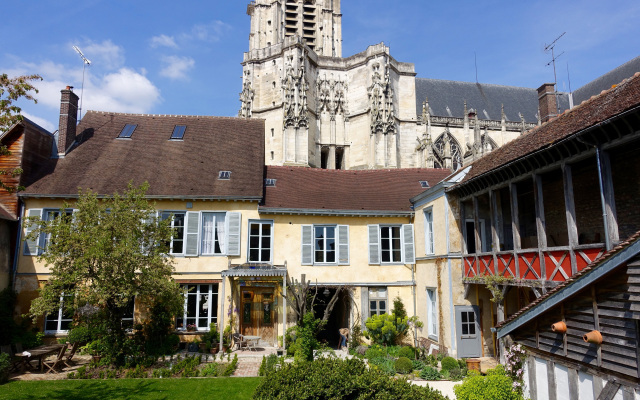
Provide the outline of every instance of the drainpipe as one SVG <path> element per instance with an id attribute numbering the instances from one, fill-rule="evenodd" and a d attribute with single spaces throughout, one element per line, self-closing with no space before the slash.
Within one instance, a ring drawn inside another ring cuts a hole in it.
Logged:
<path id="1" fill-rule="evenodd" d="M 417 311 L 416 288 L 417 283 L 415 279 L 415 275 L 416 263 L 413 264 L 411 264 L 412 280 L 412 287 L 413 309 L 413 313 L 414 317 L 417 316 Z M 414 327 L 414 347 L 416 348 L 418 347 L 417 342 L 417 334 L 418 334 L 416 325 Z M 415 213 L 410 218 L 410 223 L 414 225 L 415 219 Z M 414 247 L 415 245 L 415 230 L 414 232 Z M 411 208 L 413 211 L 414 207 L 412 204 Z M 415 249 L 414 251 L 414 257 L 415 255 Z"/>
<path id="2" fill-rule="evenodd" d="M 457 352 L 456 344 L 455 321 L 455 313 L 453 299 L 452 270 L 452 264 L 450 254 L 451 251 L 450 246 L 450 238 L 449 215 L 449 199 L 447 194 L 445 192 L 444 196 L 445 204 L 445 217 L 446 247 L 447 255 L 448 277 L 450 314 L 450 319 L 451 341 L 450 345 L 453 350 Z"/>
<path id="3" fill-rule="evenodd" d="M 19 201 L 19 205 L 18 222 L 18 226 L 16 236 L 16 242 L 14 251 L 13 268 L 12 280 L 11 284 L 12 290 L 15 290 L 16 279 L 17 273 L 17 267 L 19 255 L 21 238 L 22 228 L 21 224 L 23 219 L 22 215 L 24 211 L 24 205 L 22 201 Z"/>

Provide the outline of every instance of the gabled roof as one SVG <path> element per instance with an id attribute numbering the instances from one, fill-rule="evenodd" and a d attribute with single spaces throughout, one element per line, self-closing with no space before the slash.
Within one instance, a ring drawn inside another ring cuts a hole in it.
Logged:
<path id="1" fill-rule="evenodd" d="M 639 56 L 612 70 L 592 81 L 586 84 L 573 92 L 573 96 L 574 104 L 578 105 L 579 104 L 602 92 L 609 89 L 623 80 L 633 76 L 636 72 L 640 72 L 640 56 Z"/>
<path id="2" fill-rule="evenodd" d="M 556 305 L 566 300 L 588 285 L 595 282 L 622 265 L 623 265 L 640 254 L 640 231 L 621 243 L 595 260 L 582 270 L 572 276 L 566 281 L 552 289 L 544 295 L 538 298 L 501 323 L 496 326 L 499 338 L 506 336 L 514 330 L 535 318 L 541 313 Z"/>
<path id="3" fill-rule="evenodd" d="M 523 135 L 473 162 L 472 168 L 461 183 L 451 189 L 455 190 L 477 178 L 494 173 L 496 169 L 503 167 L 514 161 L 550 147 L 565 139 L 598 125 L 629 110 L 640 106 L 640 72 L 633 77 L 624 81 L 617 86 L 597 96 L 552 120 L 540 126 L 529 131 Z"/>
<path id="4" fill-rule="evenodd" d="M 78 126 L 78 142 L 64 158 L 50 160 L 40 173 L 41 178 L 28 186 L 21 196 L 70 197 L 78 195 L 78 188 L 89 189 L 100 195 L 110 195 L 116 192 L 122 192 L 131 180 L 135 186 L 147 181 L 150 185 L 147 195 L 153 197 L 258 199 L 262 197 L 264 149 L 264 120 L 200 116 L 175 116 L 126 114 L 89 111 Z M 176 125 L 187 125 L 184 140 L 169 140 Z M 133 124 L 137 126 L 130 139 L 117 138 L 126 124 Z M 219 171 L 231 171 L 230 180 L 219 180 Z"/>
<path id="5" fill-rule="evenodd" d="M 473 108 L 477 113 L 479 119 L 484 120 L 488 119 L 500 121 L 502 117 L 502 106 L 503 104 L 507 121 L 520 122 L 520 112 L 527 123 L 538 123 L 538 97 L 537 90 L 529 88 L 456 81 L 420 78 L 416 78 L 416 99 L 417 115 L 422 115 L 422 103 L 427 99 L 433 116 L 450 117 L 464 118 L 464 103 L 466 99 L 468 111 Z M 568 109 L 568 96 L 560 92 L 558 99 L 560 110 Z M 489 118 L 485 115 L 484 110 L 488 114 Z"/>
<path id="6" fill-rule="evenodd" d="M 313 168 L 269 166 L 266 169 L 266 179 L 276 179 L 275 187 L 266 186 L 264 201 L 260 208 L 260 212 L 291 212 L 295 210 L 311 213 L 368 214 L 379 212 L 385 214 L 411 212 L 411 203 L 409 199 L 424 191 L 419 181 L 427 181 L 431 187 L 452 173 L 447 169 L 420 169 L 360 170 L 326 170 Z"/>

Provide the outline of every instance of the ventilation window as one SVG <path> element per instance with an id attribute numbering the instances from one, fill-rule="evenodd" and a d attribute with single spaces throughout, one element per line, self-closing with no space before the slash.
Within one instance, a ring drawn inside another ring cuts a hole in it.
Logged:
<path id="1" fill-rule="evenodd" d="M 131 138 L 132 135 L 137 126 L 136 124 L 126 124 L 118 136 L 118 138 Z"/>
<path id="2" fill-rule="evenodd" d="M 420 184 L 422 188 L 429 188 L 430 186 L 428 182 L 429 181 L 419 181 Z"/>
<path id="3" fill-rule="evenodd" d="M 265 186 L 268 187 L 275 187 L 276 185 L 276 179 L 265 179 Z"/>
<path id="4" fill-rule="evenodd" d="M 230 179 L 231 171 L 220 171 L 219 174 L 219 179 L 222 180 L 228 180 Z"/>
<path id="5" fill-rule="evenodd" d="M 170 140 L 183 140 L 184 135 L 186 128 L 186 126 L 182 125 L 176 125 L 170 138 Z"/>

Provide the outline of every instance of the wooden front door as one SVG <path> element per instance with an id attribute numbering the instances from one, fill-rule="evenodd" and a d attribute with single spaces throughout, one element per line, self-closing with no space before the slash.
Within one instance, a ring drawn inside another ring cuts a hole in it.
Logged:
<path id="1" fill-rule="evenodd" d="M 276 335 L 277 313 L 275 309 L 275 292 L 274 288 L 250 288 L 245 287 L 241 289 L 241 308 L 240 312 L 241 326 L 241 331 L 242 335 L 260 336 L 262 341 L 274 345 L 276 342 Z"/>

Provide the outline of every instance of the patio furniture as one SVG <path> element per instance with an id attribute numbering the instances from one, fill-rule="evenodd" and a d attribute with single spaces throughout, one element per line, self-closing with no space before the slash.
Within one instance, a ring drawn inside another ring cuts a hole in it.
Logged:
<path id="1" fill-rule="evenodd" d="M 46 367 L 49 369 L 45 372 L 48 373 L 56 372 L 56 368 L 57 368 L 64 364 L 64 356 L 67 349 L 67 344 L 66 344 L 61 347 L 57 356 L 57 357 L 49 361 L 46 360 L 42 361 L 42 368 Z"/>
<path id="2" fill-rule="evenodd" d="M 234 333 L 232 336 L 234 343 L 237 347 L 238 350 L 242 349 L 247 347 L 247 342 L 244 338 L 244 336 L 238 333 Z"/>
<path id="3" fill-rule="evenodd" d="M 253 336 L 245 335 L 244 338 L 246 342 L 246 347 L 250 349 L 255 351 L 259 341 L 262 338 L 259 336 Z"/>
<path id="4" fill-rule="evenodd" d="M 25 351 L 22 353 L 16 353 L 15 357 L 19 358 L 18 364 L 28 369 L 35 369 L 30 363 L 35 360 L 38 361 L 38 365 L 36 369 L 40 369 L 43 373 L 44 369 L 44 363 L 43 361 L 47 356 L 58 353 L 63 347 L 66 351 L 66 345 L 58 344 L 54 344 L 50 345 L 46 345 L 40 346 L 36 348 Z"/>
<path id="5" fill-rule="evenodd" d="M 71 346 L 70 350 L 66 357 L 67 358 L 63 361 L 66 367 L 71 367 L 72 360 L 79 346 L 79 342 L 75 341 L 72 345 L 71 344 L 67 342 L 67 347 Z"/>
<path id="6" fill-rule="evenodd" d="M 7 345 L 3 346 L 0 346 L 0 352 L 8 354 L 10 358 L 10 371 L 18 370 L 18 368 L 22 361 L 20 357 L 16 357 L 13 351 L 12 350 L 11 345 Z"/>

